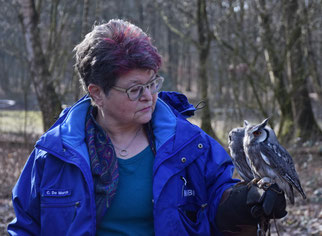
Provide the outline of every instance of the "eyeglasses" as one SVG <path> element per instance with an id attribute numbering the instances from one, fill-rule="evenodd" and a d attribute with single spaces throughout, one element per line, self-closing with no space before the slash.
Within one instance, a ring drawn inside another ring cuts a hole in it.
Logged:
<path id="1" fill-rule="evenodd" d="M 152 95 L 153 94 L 154 94 L 161 90 L 164 79 L 164 78 L 158 75 L 156 75 L 154 79 L 151 81 L 145 84 L 139 84 L 129 87 L 131 88 L 126 89 L 119 87 L 115 86 L 111 87 L 114 88 L 116 90 L 127 93 L 128 97 L 130 100 L 135 101 L 139 99 L 143 94 L 146 88 L 148 88 Z"/>

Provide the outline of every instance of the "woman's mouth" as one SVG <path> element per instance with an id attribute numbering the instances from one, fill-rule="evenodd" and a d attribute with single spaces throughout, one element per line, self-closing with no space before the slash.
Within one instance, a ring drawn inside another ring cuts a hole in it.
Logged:
<path id="1" fill-rule="evenodd" d="M 146 107 L 140 110 L 140 112 L 148 112 L 152 110 L 152 106 L 147 106 L 149 107 Z"/>

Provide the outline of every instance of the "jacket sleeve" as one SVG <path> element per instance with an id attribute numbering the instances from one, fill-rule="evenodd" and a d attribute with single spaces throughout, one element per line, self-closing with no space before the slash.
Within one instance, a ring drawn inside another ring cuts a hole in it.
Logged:
<path id="1" fill-rule="evenodd" d="M 209 209 L 209 218 L 213 225 L 217 232 L 218 228 L 216 227 L 215 220 L 216 214 L 221 198 L 225 190 L 236 184 L 239 180 L 232 178 L 234 167 L 230 157 L 223 147 L 217 142 L 211 138 L 209 138 L 209 142 L 210 146 L 206 163 L 205 168 L 206 185 L 208 197 Z"/>
<path id="2" fill-rule="evenodd" d="M 12 200 L 15 213 L 16 217 L 8 226 L 8 231 L 9 235 L 17 235 L 21 236 L 28 235 L 40 235 L 40 208 L 39 187 L 41 178 L 39 173 L 41 169 L 39 165 L 39 160 L 37 161 L 36 157 L 38 151 L 34 150 L 31 154 L 12 192 Z"/>

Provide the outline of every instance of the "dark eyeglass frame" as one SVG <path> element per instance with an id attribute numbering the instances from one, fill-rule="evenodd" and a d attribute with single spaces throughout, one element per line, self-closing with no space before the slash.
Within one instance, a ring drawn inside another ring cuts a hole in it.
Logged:
<path id="1" fill-rule="evenodd" d="M 118 91 L 126 93 L 128 97 L 131 101 L 135 101 L 141 98 L 146 88 L 149 88 L 150 91 L 150 85 L 157 80 L 161 80 L 160 84 L 161 84 L 159 88 L 155 91 L 154 91 L 150 93 L 154 94 L 160 91 L 162 87 L 163 81 L 164 83 L 164 78 L 162 76 L 158 75 L 156 75 L 154 79 L 150 81 L 145 84 L 137 84 L 130 87 L 126 89 L 121 87 L 115 86 L 111 87 L 114 89 Z M 130 90 L 137 86 L 142 87 L 143 87 L 142 91 L 135 99 L 131 99 L 130 94 Z"/>

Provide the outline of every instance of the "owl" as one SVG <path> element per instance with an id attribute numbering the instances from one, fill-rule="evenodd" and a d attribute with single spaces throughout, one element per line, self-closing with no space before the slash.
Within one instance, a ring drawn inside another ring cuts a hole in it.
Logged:
<path id="1" fill-rule="evenodd" d="M 243 140 L 245 132 L 245 128 L 248 124 L 246 120 L 243 127 L 238 127 L 233 129 L 229 132 L 228 139 L 228 145 L 233 163 L 238 173 L 245 182 L 249 182 L 254 179 L 254 177 L 250 167 L 248 163 L 247 162 L 245 154 L 243 147 Z"/>
<path id="2" fill-rule="evenodd" d="M 255 178 L 264 182 L 276 183 L 280 189 L 284 191 L 291 203 L 294 204 L 294 196 L 293 187 L 302 195 L 303 199 L 307 198 L 301 186 L 300 181 L 295 169 L 292 158 L 285 148 L 280 145 L 274 132 L 271 128 L 267 126 L 268 118 L 261 123 L 256 125 L 248 124 L 245 129 L 245 134 L 243 142 L 244 151 L 249 164 Z"/>

